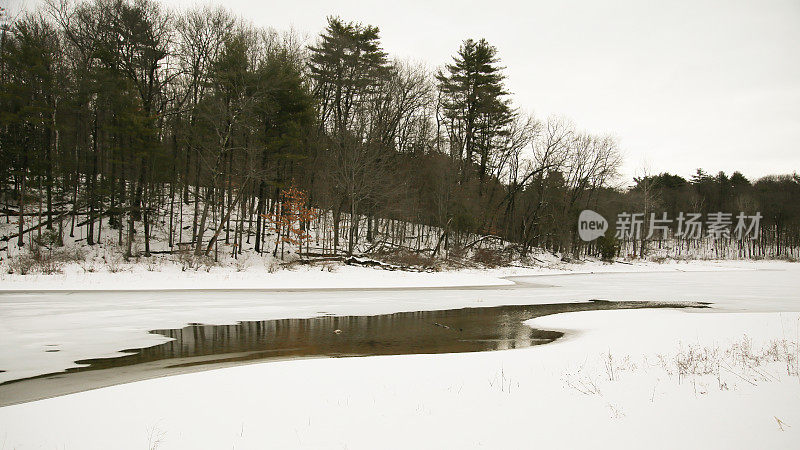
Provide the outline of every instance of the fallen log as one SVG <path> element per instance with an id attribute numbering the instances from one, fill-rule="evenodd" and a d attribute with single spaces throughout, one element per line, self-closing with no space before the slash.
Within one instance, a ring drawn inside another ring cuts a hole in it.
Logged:
<path id="1" fill-rule="evenodd" d="M 7 215 L 11 217 L 19 217 L 19 211 L 13 210 L 6 208 L 1 208 L 0 212 Z M 24 213 L 22 217 L 31 216 L 35 216 L 44 217 L 48 215 L 49 211 L 44 211 L 40 214 L 37 210 L 36 212 L 32 212 Z M 53 211 L 52 214 L 61 214 L 65 213 L 65 211 Z M 70 212 L 72 211 L 67 211 Z"/>
<path id="2" fill-rule="evenodd" d="M 51 223 L 53 223 L 72 213 L 71 211 L 62 214 L 50 220 L 45 221 L 38 224 L 29 228 L 24 230 L 21 234 L 25 234 L 38 229 Z M 16 233 L 0 238 L 0 242 L 6 242 L 14 238 L 19 237 L 20 233 Z"/>
<path id="3" fill-rule="evenodd" d="M 348 265 L 358 265 L 368 267 L 374 267 L 392 271 L 397 270 L 421 272 L 433 272 L 433 267 L 425 267 L 403 266 L 388 264 L 372 259 L 358 259 L 355 255 L 343 260 L 343 262 Z"/>
<path id="4" fill-rule="evenodd" d="M 501 242 L 504 240 L 501 237 L 493 235 L 485 235 L 474 241 L 464 246 L 464 249 L 468 249 L 485 240 L 490 239 L 495 239 Z"/>

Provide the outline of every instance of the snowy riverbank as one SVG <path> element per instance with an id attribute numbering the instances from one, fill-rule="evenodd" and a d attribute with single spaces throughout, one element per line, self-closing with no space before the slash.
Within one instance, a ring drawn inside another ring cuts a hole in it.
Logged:
<path id="1" fill-rule="evenodd" d="M 129 290 L 240 289 L 305 289 L 438 287 L 510 285 L 514 283 L 502 277 L 587 273 L 667 272 L 760 269 L 782 267 L 792 267 L 793 263 L 778 261 L 670 261 L 662 263 L 643 261 L 610 264 L 597 261 L 577 263 L 564 263 L 552 258 L 539 266 L 533 267 L 515 266 L 491 269 L 470 269 L 423 272 L 394 271 L 338 264 L 310 266 L 295 266 L 289 269 L 253 263 L 239 266 L 212 266 L 205 269 L 184 270 L 181 264 L 167 260 L 146 264 L 132 264 L 110 270 L 109 266 L 100 263 L 93 265 L 71 263 L 62 268 L 60 273 L 27 275 L 0 273 L 0 291 L 51 290 Z"/>

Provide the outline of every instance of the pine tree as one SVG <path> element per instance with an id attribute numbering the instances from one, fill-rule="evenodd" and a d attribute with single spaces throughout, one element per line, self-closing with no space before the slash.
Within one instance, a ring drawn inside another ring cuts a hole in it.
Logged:
<path id="1" fill-rule="evenodd" d="M 387 62 L 386 54 L 380 47 L 378 27 L 353 23 L 345 23 L 341 19 L 330 17 L 325 32 L 321 34 L 319 44 L 308 48 L 311 52 L 309 64 L 310 77 L 314 83 L 314 93 L 319 103 L 318 117 L 320 121 L 320 129 L 326 152 L 323 156 L 328 170 L 324 175 L 330 179 L 329 185 L 333 188 L 333 198 L 330 206 L 333 210 L 334 249 L 338 246 L 339 224 L 342 209 L 347 204 L 351 220 L 348 253 L 352 253 L 358 238 L 359 203 L 372 195 L 379 182 L 378 165 L 388 164 L 383 155 L 383 149 L 368 141 L 369 99 L 388 78 L 391 70 Z"/>
<path id="2" fill-rule="evenodd" d="M 476 41 L 468 38 L 461 46 L 453 59 L 453 63 L 446 66 L 446 73 L 441 71 L 436 76 L 442 96 L 442 106 L 449 130 L 452 156 L 462 159 L 465 179 L 476 154 L 479 156 L 479 177 L 482 181 L 486 175 L 490 154 L 495 148 L 497 140 L 507 133 L 506 127 L 514 119 L 514 113 L 507 98 L 508 94 L 503 83 L 505 77 L 500 66 L 496 48 L 483 39 Z"/>
<path id="3" fill-rule="evenodd" d="M 310 75 L 315 84 L 315 94 L 320 102 L 320 117 L 322 125 L 331 124 L 329 131 L 339 136 L 350 130 L 356 110 L 382 81 L 388 73 L 387 54 L 380 48 L 378 27 L 349 22 L 345 23 L 339 18 L 329 16 L 327 29 L 320 36 L 319 45 L 308 47 L 311 52 L 309 65 Z"/>
<path id="4" fill-rule="evenodd" d="M 256 159 L 254 179 L 258 180 L 258 195 L 255 250 L 262 251 L 261 240 L 264 229 L 262 218 L 265 211 L 268 185 L 277 190 L 285 187 L 287 181 L 299 173 L 300 166 L 309 156 L 309 135 L 314 123 L 314 104 L 312 96 L 304 82 L 299 65 L 287 50 L 283 49 L 267 56 L 256 72 L 258 90 L 265 93 L 255 105 L 257 142 L 261 147 Z"/>
<path id="5" fill-rule="evenodd" d="M 0 137 L 0 147 L 3 151 L 3 163 L 7 165 L 15 179 L 18 199 L 18 222 L 17 245 L 22 247 L 24 243 L 26 184 L 30 175 L 38 175 L 40 180 L 45 173 L 51 183 L 53 132 L 53 119 L 56 107 L 54 101 L 58 91 L 57 72 L 59 42 L 56 30 L 40 17 L 28 16 L 14 24 L 13 39 L 4 36 L 2 55 L 4 76 L 0 83 L 0 129 L 4 131 Z"/>

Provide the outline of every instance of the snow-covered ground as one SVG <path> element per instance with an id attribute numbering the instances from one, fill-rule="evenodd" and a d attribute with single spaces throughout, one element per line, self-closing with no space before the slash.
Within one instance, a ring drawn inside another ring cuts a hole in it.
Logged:
<path id="1" fill-rule="evenodd" d="M 0 370 L 4 380 L 67 368 L 77 359 L 112 355 L 118 350 L 163 342 L 146 330 L 179 327 L 190 322 L 215 323 L 335 314 L 367 314 L 477 306 L 571 302 L 593 299 L 624 300 L 708 301 L 714 303 L 712 310 L 640 310 L 569 313 L 533 319 L 535 328 L 567 331 L 566 336 L 554 343 L 525 349 L 483 353 L 304 360 L 250 365 L 149 380 L 0 408 L 0 441 L 5 448 L 524 448 L 542 445 L 560 448 L 588 447 L 793 448 L 800 439 L 800 379 L 797 374 L 800 319 L 800 265 L 776 262 L 694 263 L 631 266 L 592 264 L 543 270 L 525 269 L 412 274 L 360 268 L 340 268 L 340 274 L 304 269 L 287 276 L 278 271 L 271 286 L 304 289 L 279 291 L 59 292 L 8 292 L 0 295 Z M 451 285 L 496 285 L 488 288 L 389 289 L 385 290 L 312 290 L 316 287 L 420 287 Z M 38 287 L 57 289 L 60 282 L 4 286 L 5 290 Z M 159 286 L 142 275 L 139 288 Z M 46 352 L 47 345 L 57 343 L 61 352 Z M 107 289 L 115 285 L 97 281 L 96 286 Z M 138 275 L 124 274 L 134 283 Z"/>
<path id="2" fill-rule="evenodd" d="M 679 376 L 676 362 L 688 344 L 705 349 L 728 349 L 745 335 L 777 340 L 796 330 L 798 314 L 690 314 L 672 311 L 608 311 L 568 314 L 536 319 L 536 327 L 582 329 L 579 337 L 529 349 L 486 353 L 329 359 L 259 364 L 150 380 L 29 403 L 0 409 L 0 425 L 6 448 L 158 449 L 281 448 L 526 448 L 542 446 L 556 448 L 794 448 L 800 438 L 800 381 L 779 362 L 748 370 L 723 359 L 718 374 Z"/>
<path id="3" fill-rule="evenodd" d="M 666 272 L 707 271 L 792 267 L 791 262 L 746 260 L 726 261 L 669 261 L 661 263 L 642 261 L 610 264 L 597 261 L 564 264 L 550 254 L 544 264 L 530 267 L 513 266 L 494 269 L 469 269 L 426 272 L 393 271 L 335 264 L 307 266 L 294 266 L 290 271 L 268 263 L 256 255 L 249 255 L 237 263 L 185 270 L 181 264 L 166 257 L 149 259 L 147 263 L 132 262 L 112 271 L 101 255 L 80 263 L 68 263 L 60 269 L 60 273 L 49 274 L 33 273 L 24 275 L 0 272 L 0 291 L 31 290 L 119 290 L 300 289 L 425 287 L 510 285 L 514 283 L 501 278 L 511 276 L 597 273 Z"/>
<path id="4" fill-rule="evenodd" d="M 13 291 L 0 294 L 0 371 L 0 382 L 54 372 L 77 366 L 73 361 L 98 357 L 119 356 L 121 350 L 155 345 L 169 340 L 148 330 L 181 328 L 189 323 L 227 324 L 239 321 L 313 317 L 325 313 L 340 315 L 369 315 L 395 312 L 513 304 L 565 303 L 595 299 L 613 300 L 709 301 L 717 307 L 745 311 L 799 311 L 796 301 L 800 278 L 800 265 L 787 263 L 694 263 L 640 266 L 589 264 L 573 267 L 573 272 L 556 269 L 540 272 L 530 269 L 501 269 L 486 272 L 416 273 L 349 267 L 333 272 L 307 270 L 277 272 L 272 284 L 288 289 L 272 291 L 242 290 L 155 290 L 158 284 L 129 272 L 123 275 L 139 290 L 108 290 L 125 284 L 96 283 L 101 290 L 54 292 Z M 206 283 L 212 283 L 214 273 L 204 273 Z M 503 288 L 472 289 L 476 284 Z M 58 283 L 43 281 L 42 286 L 58 287 Z M 379 287 L 408 289 L 370 290 Z M 436 290 L 411 289 L 437 286 Z M 233 276 L 237 273 L 221 272 L 222 276 Z M 512 279 L 498 277 L 516 273 Z M 218 287 L 227 286 L 216 278 Z M 327 291 L 321 287 L 337 287 Z M 618 272 L 625 269 L 639 272 Z M 113 275 L 100 273 L 98 277 Z"/>

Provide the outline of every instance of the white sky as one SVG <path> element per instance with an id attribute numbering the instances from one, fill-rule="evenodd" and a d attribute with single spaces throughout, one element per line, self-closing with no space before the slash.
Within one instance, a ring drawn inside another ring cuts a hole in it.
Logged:
<path id="1" fill-rule="evenodd" d="M 752 178 L 774 173 L 789 173 L 800 170 L 800 0 L 726 1 L 675 1 L 623 0 L 607 6 L 591 0 L 472 1 L 444 2 L 411 0 L 394 2 L 336 1 L 264 1 L 228 0 L 220 3 L 256 24 L 281 29 L 294 28 L 313 37 L 324 28 L 326 15 L 380 26 L 384 48 L 391 56 L 416 60 L 434 68 L 448 62 L 464 38 L 485 38 L 498 48 L 516 105 L 543 118 L 551 114 L 568 116 L 583 130 L 617 135 L 626 156 L 625 174 L 629 177 L 647 167 L 650 172 L 668 171 L 689 177 L 699 166 L 710 172 L 739 170 Z M 167 4 L 181 6 L 197 3 L 191 0 L 163 0 Z"/>

